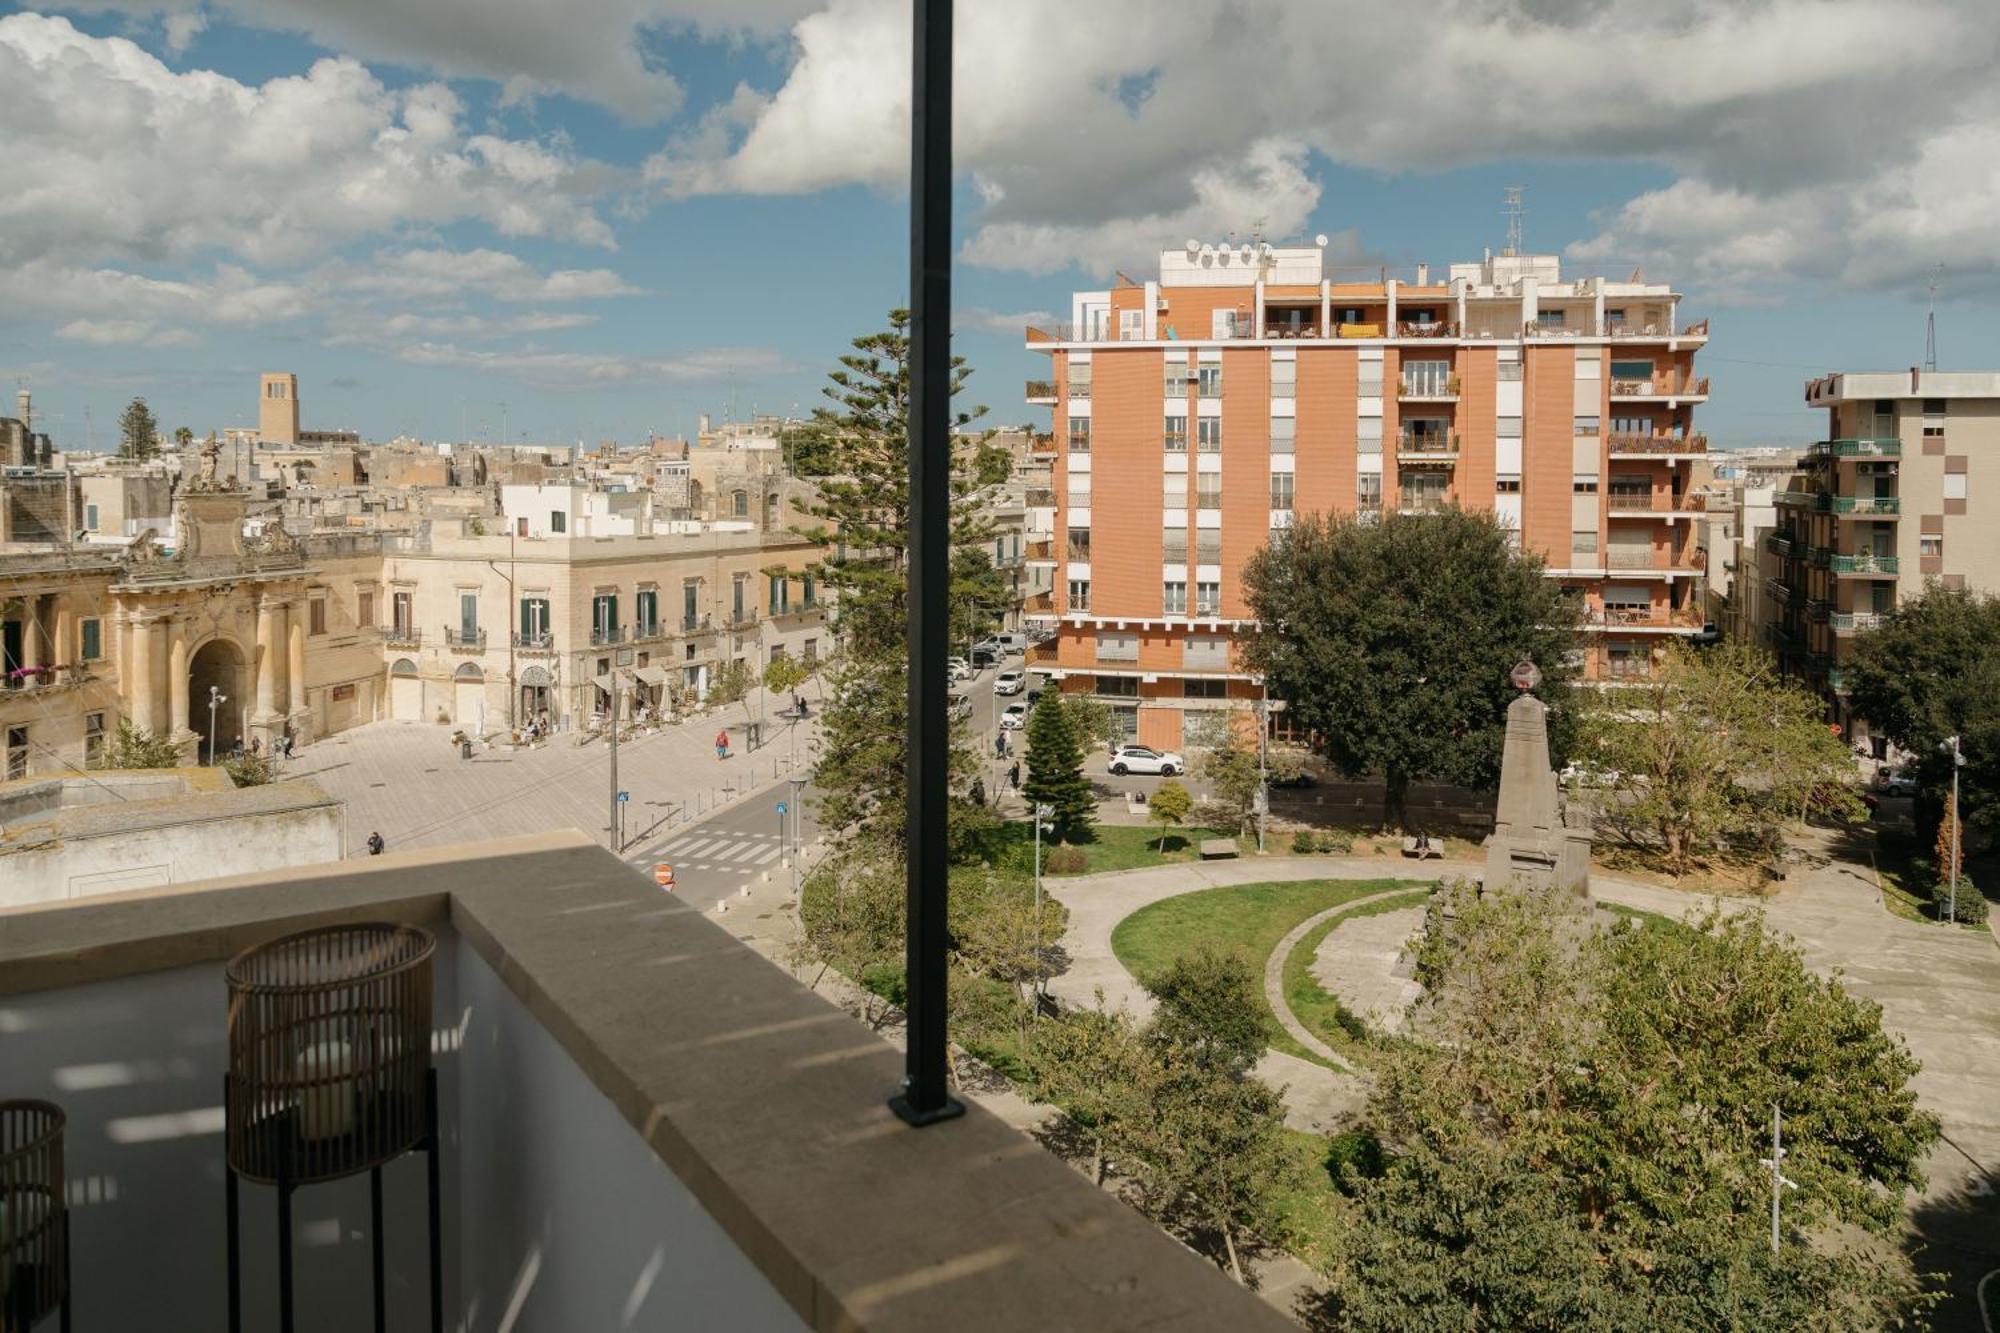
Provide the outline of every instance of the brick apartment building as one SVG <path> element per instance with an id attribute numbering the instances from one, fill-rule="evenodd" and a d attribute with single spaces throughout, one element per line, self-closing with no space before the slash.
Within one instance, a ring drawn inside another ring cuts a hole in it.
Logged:
<path id="1" fill-rule="evenodd" d="M 1033 660 L 1070 689 L 1103 695 L 1142 743 L 1180 746 L 1187 713 L 1254 701 L 1262 692 L 1235 647 L 1251 621 L 1239 575 L 1247 559 L 1300 512 L 1427 512 L 1449 504 L 1498 512 L 1589 607 L 1588 674 L 1598 679 L 1645 672 L 1662 638 L 1702 631 L 1700 507 L 1689 473 L 1707 447 L 1691 418 L 1708 391 L 1692 364 L 1708 328 L 1678 324 L 1678 295 L 1665 284 L 1562 279 L 1557 257 L 1505 254 L 1451 267 L 1443 283 L 1419 265 L 1413 281 L 1331 282 L 1318 247 L 1190 245 L 1161 255 L 1159 280 L 1075 294 L 1070 324 L 1028 329 L 1027 347 L 1051 355 L 1050 379 L 1028 384 L 1027 400 L 1053 408 L 1054 540 L 1030 557 L 1053 567 L 1053 594 L 1034 611 L 1058 631 Z"/>

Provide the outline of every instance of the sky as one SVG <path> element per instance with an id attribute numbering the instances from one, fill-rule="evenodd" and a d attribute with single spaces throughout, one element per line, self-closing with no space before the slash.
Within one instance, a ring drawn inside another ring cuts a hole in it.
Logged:
<path id="1" fill-rule="evenodd" d="M 34 393 L 38 423 L 65 449 L 110 448 L 124 403 L 142 394 L 166 428 L 254 425 L 259 371 L 296 371 L 305 426 L 394 438 L 589 442 L 691 432 L 698 414 L 809 411 L 849 338 L 877 329 L 907 291 L 908 0 L 86 0 L 0 15 L 0 373 Z M 1293 0 L 958 0 L 956 340 L 993 424 L 1037 421 L 1020 390 L 1047 362 L 1021 346 L 1020 327 L 1123 271 L 1143 279 L 1183 239 L 1333 237 L 1328 256 L 1354 277 L 1472 258 L 1503 243 L 1502 188 L 1524 187 L 1527 249 L 1563 255 L 1566 275 L 1644 273 L 1683 291 L 1683 320 L 1711 316 L 1711 401 L 1696 417 L 1717 446 L 1797 443 L 1818 433 L 1800 385 L 1823 371 L 1919 364 L 1934 279 L 1941 369 L 2000 366 L 2000 82 L 2000 7 L 1987 0 Z"/>

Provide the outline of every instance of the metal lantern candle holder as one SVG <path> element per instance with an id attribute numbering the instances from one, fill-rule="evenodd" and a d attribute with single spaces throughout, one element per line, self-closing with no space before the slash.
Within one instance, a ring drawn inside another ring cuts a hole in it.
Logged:
<path id="1" fill-rule="evenodd" d="M 442 1330 L 441 1249 L 436 1077 L 431 1061 L 434 938 L 421 929 L 381 922 L 315 928 L 248 949 L 227 966 L 229 1067 L 225 1081 L 230 1329 L 241 1330 L 239 1178 L 277 1187 L 280 1328 L 293 1330 L 291 1203 L 297 1187 L 370 1173 L 374 1329 L 385 1330 L 382 1166 L 409 1151 L 422 1150 L 427 1160 L 431 1328 Z"/>
<path id="2" fill-rule="evenodd" d="M 60 1309 L 60 1328 L 67 1333 L 71 1326 L 69 1299 L 69 1234 L 64 1179 L 64 1114 L 55 1104 L 36 1100 L 0 1101 L 0 1333 L 26 1333 L 51 1312 Z"/>

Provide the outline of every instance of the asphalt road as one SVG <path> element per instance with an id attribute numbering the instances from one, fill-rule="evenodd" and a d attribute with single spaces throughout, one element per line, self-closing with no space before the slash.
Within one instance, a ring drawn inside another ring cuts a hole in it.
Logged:
<path id="1" fill-rule="evenodd" d="M 735 896 L 743 886 L 767 872 L 775 876 L 790 873 L 784 864 L 794 835 L 808 845 L 815 835 L 810 786 L 795 828 L 791 813 L 796 804 L 789 782 L 782 782 L 693 827 L 680 828 L 626 850 L 627 863 L 648 871 L 662 861 L 675 867 L 676 892 L 693 906 L 706 910 L 723 898 Z M 780 816 L 777 806 L 787 805 L 787 814 Z"/>

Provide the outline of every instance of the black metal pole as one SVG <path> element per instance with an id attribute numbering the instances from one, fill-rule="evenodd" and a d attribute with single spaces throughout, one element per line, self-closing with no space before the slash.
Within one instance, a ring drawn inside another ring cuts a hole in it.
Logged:
<path id="1" fill-rule="evenodd" d="M 963 1114 L 947 1088 L 947 828 L 948 752 L 947 679 L 950 543 L 950 354 L 952 0 L 913 0 L 909 445 L 910 487 L 908 669 L 909 764 L 907 778 L 906 1070 L 902 1092 L 889 1102 L 896 1114 L 915 1127 Z"/>
<path id="2" fill-rule="evenodd" d="M 385 1257 L 384 1253 L 382 1168 L 379 1164 L 370 1169 L 371 1251 L 373 1290 L 373 1326 L 376 1333 L 386 1333 Z"/>
<path id="3" fill-rule="evenodd" d="M 427 1071 L 425 1100 L 427 1131 L 424 1147 L 426 1159 L 428 1207 L 428 1251 L 430 1291 L 430 1326 L 433 1333 L 443 1333 L 442 1232 L 440 1167 L 441 1143 L 439 1125 L 439 1094 L 436 1068 Z"/>

